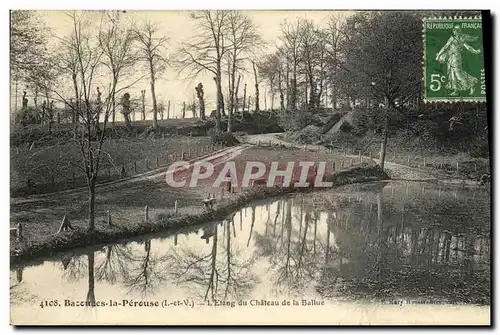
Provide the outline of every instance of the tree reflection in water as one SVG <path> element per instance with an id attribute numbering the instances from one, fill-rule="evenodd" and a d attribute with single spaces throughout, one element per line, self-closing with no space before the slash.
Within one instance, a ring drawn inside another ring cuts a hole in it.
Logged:
<path id="1" fill-rule="evenodd" d="M 130 260 L 127 274 L 124 276 L 123 285 L 127 288 L 128 292 L 140 292 L 142 296 L 153 295 L 162 283 L 167 280 L 167 275 L 169 259 L 168 253 L 162 254 L 154 253 L 151 249 L 151 240 L 147 240 L 144 244 L 144 253 L 139 253 L 135 252 Z"/>
<path id="2" fill-rule="evenodd" d="M 464 201 L 443 198 L 438 202 L 433 199 L 413 199 L 409 202 L 401 204 L 401 199 L 390 198 L 381 192 L 375 196 L 366 198 L 364 203 L 353 203 L 346 208 L 342 208 L 339 220 L 335 220 L 331 228 L 337 242 L 332 253 L 332 260 L 328 260 L 317 290 L 323 295 L 353 295 L 360 298 L 429 297 L 455 302 L 489 303 L 489 239 L 480 236 L 487 233 L 488 229 L 484 224 L 489 222 L 488 210 L 477 203 L 471 205 Z M 354 216 L 355 219 L 346 224 L 348 216 Z M 475 207 L 475 211 L 463 210 L 468 207 Z M 329 259 L 329 247 L 324 259 Z"/>
<path id="3" fill-rule="evenodd" d="M 264 234 L 255 233 L 255 243 L 259 250 L 258 255 L 263 256 L 267 256 L 270 264 L 268 273 L 272 280 L 274 289 L 276 294 L 288 294 L 291 292 L 298 293 L 303 288 L 307 287 L 306 283 L 316 277 L 319 266 L 319 255 L 316 250 L 324 247 L 317 240 L 317 227 L 318 213 L 313 212 L 310 208 L 299 204 L 297 215 L 292 215 L 294 198 L 289 198 L 288 199 L 278 200 L 275 213 L 273 213 L 274 220 L 267 219 L 266 225 L 272 225 L 272 228 L 266 227 Z M 281 225 L 281 228 L 278 233 L 277 225 Z"/>
<path id="4" fill-rule="evenodd" d="M 257 278 L 250 271 L 257 258 L 253 256 L 246 257 L 237 243 L 233 243 L 232 234 L 234 237 L 234 221 L 234 215 L 224 222 L 214 223 L 207 227 L 212 234 L 202 236 L 208 240 L 212 237 L 212 245 L 209 253 L 203 254 L 190 248 L 180 247 L 173 250 L 170 272 L 177 284 L 188 288 L 204 299 L 226 299 L 233 298 L 240 299 L 246 297 L 255 285 Z M 223 226 L 223 234 L 219 230 L 219 225 Z"/>
<path id="5" fill-rule="evenodd" d="M 264 275 L 277 295 L 301 295 L 305 289 L 313 288 L 324 297 L 349 297 L 374 299 L 405 297 L 430 297 L 458 302 L 489 303 L 490 287 L 490 228 L 489 203 L 480 197 L 462 199 L 440 191 L 436 194 L 422 190 L 418 196 L 406 190 L 388 190 L 378 187 L 371 191 L 318 193 L 322 201 L 305 197 L 286 198 L 274 200 L 265 206 L 249 205 L 250 215 L 245 217 L 251 220 L 244 230 L 243 215 L 247 208 L 239 211 L 239 231 L 235 226 L 235 214 L 221 222 L 208 224 L 202 229 L 206 246 L 174 240 L 174 246 L 157 253 L 151 246 L 156 240 L 145 242 L 138 250 L 135 244 L 119 244 L 107 246 L 94 254 L 62 258 L 63 276 L 70 281 L 82 280 L 88 274 L 88 286 L 87 301 L 95 300 L 94 291 L 95 280 L 122 285 L 127 289 L 127 293 L 138 292 L 143 295 L 153 294 L 165 283 L 176 283 L 204 299 L 247 298 L 257 283 L 255 262 L 265 266 Z M 256 215 L 256 209 L 267 210 L 267 215 Z"/>
<path id="6" fill-rule="evenodd" d="M 129 266 L 130 262 L 133 258 L 132 254 L 132 250 L 129 246 L 117 245 L 109 245 L 104 248 L 105 259 L 97 264 L 96 269 L 96 276 L 98 280 L 108 282 L 113 285 L 118 281 L 122 280 L 127 277 L 129 270 Z"/>
<path id="7" fill-rule="evenodd" d="M 94 252 L 90 252 L 83 256 L 63 258 L 63 277 L 70 281 L 76 281 L 80 280 L 88 273 L 88 288 L 87 301 L 95 301 L 94 292 L 95 280 L 107 282 L 111 284 L 121 284 L 127 289 L 127 293 L 138 292 L 143 296 L 152 295 L 167 278 L 167 267 L 168 255 L 159 255 L 151 251 L 151 241 L 149 240 L 144 243 L 144 252 L 134 251 L 130 244 L 118 245 L 111 245 L 104 247 L 102 251 L 98 251 L 97 254 L 105 257 L 95 257 Z"/>

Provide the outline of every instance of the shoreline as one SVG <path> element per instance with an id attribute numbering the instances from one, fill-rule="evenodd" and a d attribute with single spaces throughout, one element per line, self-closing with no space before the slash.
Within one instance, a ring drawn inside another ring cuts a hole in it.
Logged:
<path id="1" fill-rule="evenodd" d="M 64 232 L 59 235 L 55 235 L 47 241 L 35 242 L 18 250 L 10 250 L 10 267 L 45 257 L 49 257 L 56 253 L 82 248 L 105 244 L 114 243 L 118 241 L 162 232 L 169 233 L 208 222 L 223 219 L 236 210 L 253 201 L 295 193 L 307 193 L 322 190 L 310 188 L 299 189 L 290 187 L 285 188 L 277 187 L 270 188 L 266 187 L 254 187 L 240 193 L 233 199 L 223 206 L 217 207 L 212 211 L 199 214 L 161 217 L 149 221 L 145 221 L 131 229 L 124 229 L 117 231 L 105 231 L 95 230 L 91 232 L 84 230 L 77 230 L 69 232 Z M 391 180 L 377 165 L 367 167 L 357 167 L 326 176 L 327 180 L 333 182 L 333 188 L 345 185 L 387 180 Z"/>

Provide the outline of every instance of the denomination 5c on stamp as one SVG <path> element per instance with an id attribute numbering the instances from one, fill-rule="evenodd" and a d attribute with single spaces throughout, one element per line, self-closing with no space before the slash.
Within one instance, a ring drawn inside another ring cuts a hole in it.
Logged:
<path id="1" fill-rule="evenodd" d="M 477 102 L 486 100 L 485 70 L 484 68 L 483 47 L 482 22 L 480 17 L 469 18 L 456 17 L 452 18 L 427 18 L 423 20 L 424 66 L 423 76 L 424 84 L 424 101 L 429 102 L 458 102 L 473 101 Z"/>

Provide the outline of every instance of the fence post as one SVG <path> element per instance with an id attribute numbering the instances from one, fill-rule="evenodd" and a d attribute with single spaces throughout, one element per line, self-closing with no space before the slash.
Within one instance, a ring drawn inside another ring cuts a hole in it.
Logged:
<path id="1" fill-rule="evenodd" d="M 459 172 L 459 160 L 458 162 L 457 160 L 456 165 L 457 172 Z"/>
<path id="2" fill-rule="evenodd" d="M 352 158 L 350 158 L 349 163 L 349 167 L 352 167 Z"/>
<path id="3" fill-rule="evenodd" d="M 475 161 L 474 166 L 475 173 L 477 173 L 477 164 Z"/>
<path id="4" fill-rule="evenodd" d="M 156 157 L 156 168 L 160 167 L 159 166 L 159 159 L 160 158 Z"/>
<path id="5" fill-rule="evenodd" d="M 424 155 L 424 157 L 423 160 L 424 158 L 423 166 L 426 167 L 426 158 Z"/>
<path id="6" fill-rule="evenodd" d="M 134 173 L 138 172 L 137 171 L 137 162 L 136 161 L 132 162 L 134 163 Z"/>
<path id="7" fill-rule="evenodd" d="M 175 200 L 174 205 L 174 212 L 176 216 L 178 213 L 178 200 Z"/>
<path id="8" fill-rule="evenodd" d="M 107 210 L 107 223 L 110 227 L 112 225 L 111 214 L 110 215 L 110 210 Z"/>
<path id="9" fill-rule="evenodd" d="M 20 222 L 17 227 L 17 236 L 16 236 L 18 241 L 21 241 L 23 238 L 23 226 L 21 222 Z"/>
<path id="10" fill-rule="evenodd" d="M 147 204 L 145 207 L 145 214 L 144 219 L 147 221 L 149 218 L 149 209 Z"/>

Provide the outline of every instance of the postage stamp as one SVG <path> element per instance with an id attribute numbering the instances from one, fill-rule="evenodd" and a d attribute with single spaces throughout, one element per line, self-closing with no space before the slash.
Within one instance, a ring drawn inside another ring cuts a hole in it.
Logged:
<path id="1" fill-rule="evenodd" d="M 486 100 L 485 68 L 484 68 L 482 22 L 480 17 L 467 18 L 459 17 L 452 18 L 427 18 L 423 20 L 424 64 L 424 101 L 429 102 L 452 102 L 471 101 L 478 102 Z"/>

